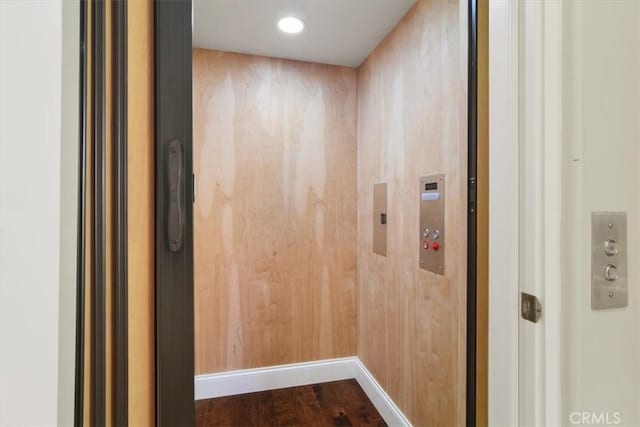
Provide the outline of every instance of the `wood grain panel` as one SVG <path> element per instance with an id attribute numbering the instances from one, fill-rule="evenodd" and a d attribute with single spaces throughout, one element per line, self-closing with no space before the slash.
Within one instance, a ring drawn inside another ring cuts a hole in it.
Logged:
<path id="1" fill-rule="evenodd" d="M 127 55 L 128 77 L 128 219 L 128 314 L 129 422 L 130 426 L 151 426 L 155 424 L 155 389 L 154 290 L 155 282 L 154 265 L 155 261 L 154 242 L 154 189 L 153 90 L 153 0 L 128 0 L 128 51 Z"/>
<path id="2" fill-rule="evenodd" d="M 358 356 L 408 417 L 416 425 L 449 426 L 465 424 L 465 365 L 467 198 L 467 0 L 420 0 L 370 56 L 359 70 L 358 87 Z M 446 250 L 445 275 L 439 276 L 419 268 L 419 176 L 446 173 Z M 388 182 L 387 257 L 372 253 L 372 199 L 374 182 Z"/>
<path id="3" fill-rule="evenodd" d="M 476 389 L 477 397 L 476 424 L 480 427 L 488 426 L 488 279 L 488 240 L 489 228 L 488 223 L 489 203 L 489 94 L 488 61 L 489 57 L 488 44 L 488 18 L 489 0 L 478 0 L 478 108 L 477 112 L 478 124 L 478 156 L 477 191 L 478 199 L 477 208 L 477 310 Z"/>
<path id="4" fill-rule="evenodd" d="M 354 355 L 356 343 L 356 73 L 353 69 L 196 49 L 194 53 L 194 167 L 197 178 L 197 198 L 194 211 L 195 249 L 195 298 L 196 374 Z"/>

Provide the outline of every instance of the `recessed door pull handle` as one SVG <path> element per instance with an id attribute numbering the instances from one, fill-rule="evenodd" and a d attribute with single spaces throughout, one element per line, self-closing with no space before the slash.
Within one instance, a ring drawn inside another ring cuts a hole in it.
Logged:
<path id="1" fill-rule="evenodd" d="M 521 317 L 533 323 L 538 323 L 540 319 L 542 312 L 542 307 L 540 302 L 538 298 L 534 295 L 523 292 L 521 292 Z"/>
<path id="2" fill-rule="evenodd" d="M 181 144 L 178 140 L 171 140 L 167 146 L 167 192 L 168 190 L 167 205 L 168 212 L 167 219 L 167 232 L 168 246 L 172 252 L 177 252 L 182 248 L 184 237 L 184 218 L 185 180 L 183 176 L 183 152 Z"/>

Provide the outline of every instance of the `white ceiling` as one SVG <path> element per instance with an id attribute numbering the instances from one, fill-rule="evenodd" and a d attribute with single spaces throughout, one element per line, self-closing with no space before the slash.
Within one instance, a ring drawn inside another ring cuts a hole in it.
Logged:
<path id="1" fill-rule="evenodd" d="M 194 47 L 306 61 L 355 67 L 359 66 L 414 4 L 416 0 L 194 0 L 194 26 L 193 43 Z M 305 30 L 297 35 L 287 35 L 277 29 L 277 20 L 288 15 L 299 17 L 305 22 Z"/>

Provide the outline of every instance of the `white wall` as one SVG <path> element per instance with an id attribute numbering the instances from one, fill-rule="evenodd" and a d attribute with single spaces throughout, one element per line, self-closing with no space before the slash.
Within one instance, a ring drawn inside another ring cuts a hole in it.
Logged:
<path id="1" fill-rule="evenodd" d="M 78 0 L 64 0 L 62 8 L 62 97 L 61 102 L 62 112 L 61 177 L 60 227 L 61 231 L 60 242 L 60 279 L 59 304 L 58 417 L 58 425 L 68 426 L 73 424 L 75 364 L 76 314 L 77 220 L 78 171 L 79 93 L 79 20 L 80 13 Z"/>
<path id="2" fill-rule="evenodd" d="M 61 185 L 62 127 L 61 122 L 62 88 L 62 1 L 0 1 L 0 275 L 0 379 L 0 425 L 54 425 L 58 423 L 59 323 L 61 260 Z M 63 354 L 68 355 L 70 348 L 65 348 Z"/>
<path id="3" fill-rule="evenodd" d="M 563 420 L 568 425 L 571 411 L 620 414 L 622 426 L 640 425 L 640 212 L 640 1 L 592 1 L 587 2 L 565 2 L 563 11 L 564 123 L 564 181 L 563 232 L 566 244 L 563 275 L 564 343 Z M 592 211 L 628 211 L 629 261 L 629 307 L 622 309 L 594 311 L 590 309 L 590 215 Z"/>

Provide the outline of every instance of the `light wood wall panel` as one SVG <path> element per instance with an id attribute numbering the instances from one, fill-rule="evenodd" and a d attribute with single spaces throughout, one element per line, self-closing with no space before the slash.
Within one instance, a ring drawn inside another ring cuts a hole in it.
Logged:
<path id="1" fill-rule="evenodd" d="M 129 426 L 155 426 L 155 342 L 154 338 L 155 306 L 154 294 L 155 280 L 154 170 L 153 110 L 154 106 L 153 73 L 153 0 L 129 0 L 127 4 L 128 24 L 128 52 L 127 56 L 128 100 L 127 122 L 128 128 L 128 309 L 128 380 Z"/>
<path id="2" fill-rule="evenodd" d="M 338 67 L 195 49 L 194 54 L 194 166 L 197 179 L 197 195 L 194 212 L 195 239 L 195 353 L 197 374 L 354 355 L 356 346 L 356 70 Z"/>
<path id="3" fill-rule="evenodd" d="M 465 363 L 467 199 L 467 0 L 420 0 L 370 56 L 359 70 L 358 87 L 358 356 L 413 423 L 420 426 L 442 426 L 465 425 Z M 419 176 L 446 173 L 446 216 L 445 275 L 441 276 L 419 269 Z M 372 252 L 372 229 L 373 183 L 388 182 L 387 257 Z"/>

